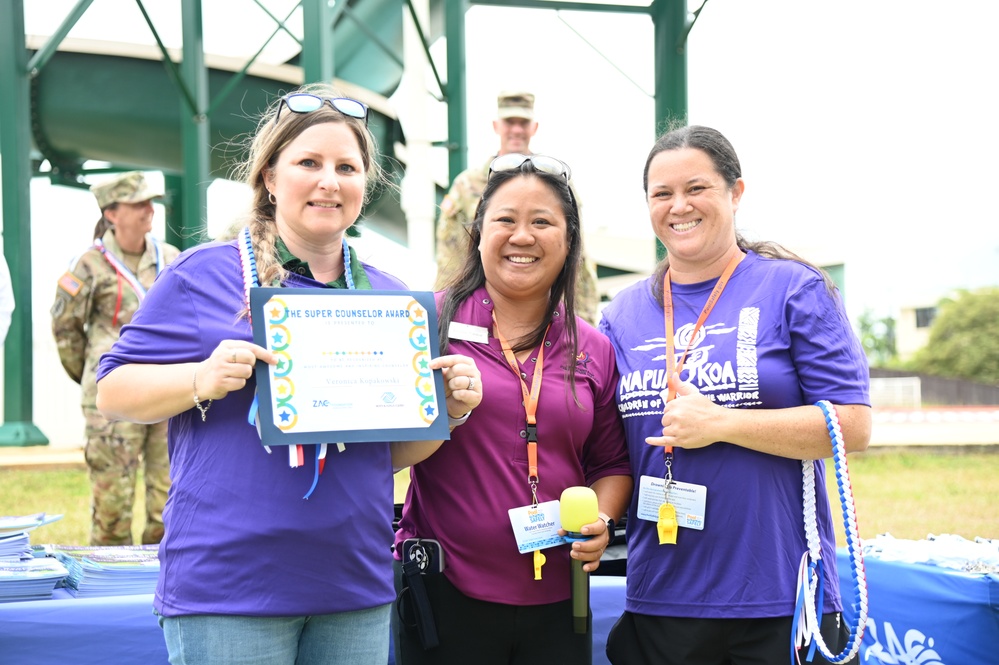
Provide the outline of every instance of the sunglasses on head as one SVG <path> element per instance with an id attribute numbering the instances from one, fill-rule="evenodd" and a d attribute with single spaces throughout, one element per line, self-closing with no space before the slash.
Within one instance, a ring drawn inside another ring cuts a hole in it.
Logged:
<path id="1" fill-rule="evenodd" d="M 563 162 L 555 158 L 542 155 L 528 155 L 517 153 L 510 153 L 496 157 L 490 164 L 489 173 L 490 178 L 494 172 L 517 170 L 526 162 L 530 162 L 536 170 L 558 177 L 564 177 L 567 182 L 571 179 L 571 172 L 569 166 Z"/>
<path id="2" fill-rule="evenodd" d="M 363 103 L 353 99 L 324 97 L 306 93 L 296 93 L 282 96 L 275 121 L 279 120 L 282 109 L 286 106 L 290 111 L 301 114 L 309 113 L 319 110 L 327 103 L 335 110 L 346 116 L 363 120 L 367 126 L 368 112 L 368 107 Z"/>

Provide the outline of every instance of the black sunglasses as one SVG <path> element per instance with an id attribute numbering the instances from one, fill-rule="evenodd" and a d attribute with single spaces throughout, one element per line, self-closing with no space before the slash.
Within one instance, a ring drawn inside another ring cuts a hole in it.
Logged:
<path id="1" fill-rule="evenodd" d="M 279 120 L 282 109 L 286 106 L 293 112 L 301 114 L 309 113 L 319 110 L 327 103 L 335 110 L 346 116 L 363 120 L 367 126 L 368 114 L 368 107 L 360 101 L 348 98 L 339 98 L 323 97 L 306 93 L 295 93 L 282 97 L 275 120 L 275 124 Z"/>
<path id="2" fill-rule="evenodd" d="M 571 170 L 567 164 L 555 158 L 542 155 L 527 155 L 519 153 L 509 153 L 496 157 L 491 163 L 489 169 L 489 177 L 495 172 L 514 170 L 519 169 L 525 162 L 531 162 L 535 169 L 558 177 L 564 177 L 567 182 L 571 179 Z"/>

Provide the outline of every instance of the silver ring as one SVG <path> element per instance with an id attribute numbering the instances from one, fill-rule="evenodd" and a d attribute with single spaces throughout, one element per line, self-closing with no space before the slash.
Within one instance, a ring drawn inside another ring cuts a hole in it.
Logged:
<path id="1" fill-rule="evenodd" d="M 468 377 L 468 385 L 466 389 L 468 390 L 472 390 L 474 386 L 474 378 L 472 377 Z"/>
<path id="2" fill-rule="evenodd" d="M 237 350 L 233 348 L 232 352 L 231 361 L 234 365 L 237 362 L 236 357 Z"/>

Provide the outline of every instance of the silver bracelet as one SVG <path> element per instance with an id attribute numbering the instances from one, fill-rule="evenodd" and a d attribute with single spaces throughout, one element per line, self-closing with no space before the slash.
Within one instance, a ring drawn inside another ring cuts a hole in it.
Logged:
<path id="1" fill-rule="evenodd" d="M 457 418 L 455 418 L 450 416 L 449 413 L 448 418 L 449 428 L 453 430 L 455 428 L 465 423 L 471 414 L 471 409 L 462 416 Z"/>
<path id="2" fill-rule="evenodd" d="M 193 386 L 193 390 L 194 394 L 193 398 L 194 404 L 200 412 L 202 421 L 205 422 L 208 409 L 211 407 L 213 400 L 209 399 L 206 405 L 202 404 L 199 398 L 197 388 L 197 366 L 194 373 Z"/>

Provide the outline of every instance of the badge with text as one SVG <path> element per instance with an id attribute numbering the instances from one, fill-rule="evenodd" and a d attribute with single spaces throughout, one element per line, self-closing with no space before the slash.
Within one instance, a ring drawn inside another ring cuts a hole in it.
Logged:
<path id="1" fill-rule="evenodd" d="M 564 538 L 557 533 L 561 527 L 560 516 L 560 504 L 558 500 L 552 500 L 547 502 L 510 509 L 509 514 L 513 530 L 517 543 L 519 552 L 524 553 L 560 545 L 566 542 Z"/>
<path id="2" fill-rule="evenodd" d="M 671 504 L 675 509 L 675 515 L 678 526 L 698 530 L 704 529 L 705 508 L 707 488 L 702 485 L 673 481 L 670 487 L 668 502 L 664 492 L 665 482 L 663 478 L 642 475 L 640 482 L 640 487 L 638 507 L 638 518 L 659 523 L 660 517 L 660 507 L 665 503 Z"/>
<path id="3" fill-rule="evenodd" d="M 452 321 L 449 325 L 448 330 L 448 337 L 451 339 L 464 340 L 484 344 L 488 344 L 488 329 L 484 327 Z"/>

